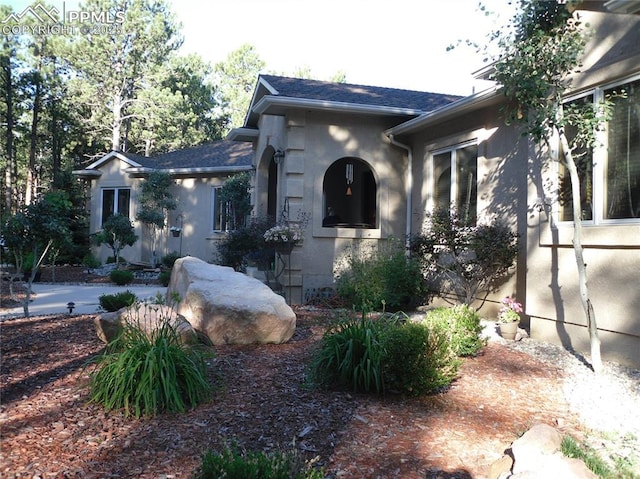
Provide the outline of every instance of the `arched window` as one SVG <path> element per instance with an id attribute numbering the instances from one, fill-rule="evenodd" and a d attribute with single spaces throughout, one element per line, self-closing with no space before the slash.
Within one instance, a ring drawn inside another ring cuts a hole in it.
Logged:
<path id="1" fill-rule="evenodd" d="M 377 228 L 377 186 L 373 172 L 367 163 L 360 159 L 351 157 L 336 160 L 326 171 L 323 182 L 323 227 Z"/>

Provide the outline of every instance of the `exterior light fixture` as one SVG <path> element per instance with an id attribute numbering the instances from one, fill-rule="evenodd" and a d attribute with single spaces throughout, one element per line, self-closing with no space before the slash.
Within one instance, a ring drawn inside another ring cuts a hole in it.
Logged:
<path id="1" fill-rule="evenodd" d="M 285 156 L 285 152 L 283 150 L 279 149 L 274 153 L 273 158 L 276 164 L 278 164 L 283 160 Z"/>
<path id="2" fill-rule="evenodd" d="M 67 303 L 68 313 L 71 314 L 72 314 L 73 310 L 75 307 L 75 303 L 73 302 L 69 302 Z"/>

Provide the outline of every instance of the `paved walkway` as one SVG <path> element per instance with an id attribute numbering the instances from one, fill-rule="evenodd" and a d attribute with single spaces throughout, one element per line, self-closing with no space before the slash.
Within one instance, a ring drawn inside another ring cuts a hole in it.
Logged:
<path id="1" fill-rule="evenodd" d="M 29 306 L 29 312 L 31 316 L 68 313 L 67 303 L 72 302 L 76 303 L 72 314 L 93 314 L 99 312 L 99 297 L 104 294 L 113 294 L 124 291 L 129 290 L 135 294 L 140 301 L 156 296 L 159 292 L 162 296 L 166 291 L 165 287 L 154 285 L 147 286 L 139 285 L 118 286 L 110 284 L 82 285 L 62 284 L 33 283 L 34 296 Z M 18 316 L 24 316 L 23 306 L 0 310 L 0 320 Z"/>

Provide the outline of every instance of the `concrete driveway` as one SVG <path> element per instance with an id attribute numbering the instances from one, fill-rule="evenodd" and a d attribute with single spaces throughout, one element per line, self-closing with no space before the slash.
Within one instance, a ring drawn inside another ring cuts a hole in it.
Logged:
<path id="1" fill-rule="evenodd" d="M 67 303 L 71 302 L 76 303 L 72 314 L 94 314 L 99 312 L 99 297 L 104 294 L 113 294 L 124 291 L 129 290 L 135 294 L 140 301 L 156 296 L 159 292 L 163 297 L 166 292 L 166 287 L 155 285 L 148 286 L 138 285 L 117 286 L 109 284 L 84 285 L 33 283 L 34 296 L 29 306 L 29 312 L 31 316 L 68 313 Z M 23 306 L 10 309 L 5 309 L 0 312 L 0 320 L 24 315 Z"/>

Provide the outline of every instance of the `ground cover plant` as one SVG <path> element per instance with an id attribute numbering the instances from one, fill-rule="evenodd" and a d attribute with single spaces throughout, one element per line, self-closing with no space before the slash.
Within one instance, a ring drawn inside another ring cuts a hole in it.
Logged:
<path id="1" fill-rule="evenodd" d="M 130 306 L 138 299 L 135 294 L 129 290 L 124 291 L 112 294 L 104 294 L 99 296 L 99 304 L 102 309 L 108 312 L 115 312 L 122 308 Z"/>
<path id="2" fill-rule="evenodd" d="M 204 454 L 201 466 L 194 476 L 194 479 L 217 479 L 221 478 L 230 479 L 322 479 L 326 476 L 320 469 L 315 469 L 301 458 L 296 450 L 282 451 L 276 450 L 269 453 L 262 451 L 247 451 L 235 446 L 226 446 L 220 454 L 209 450 Z"/>

